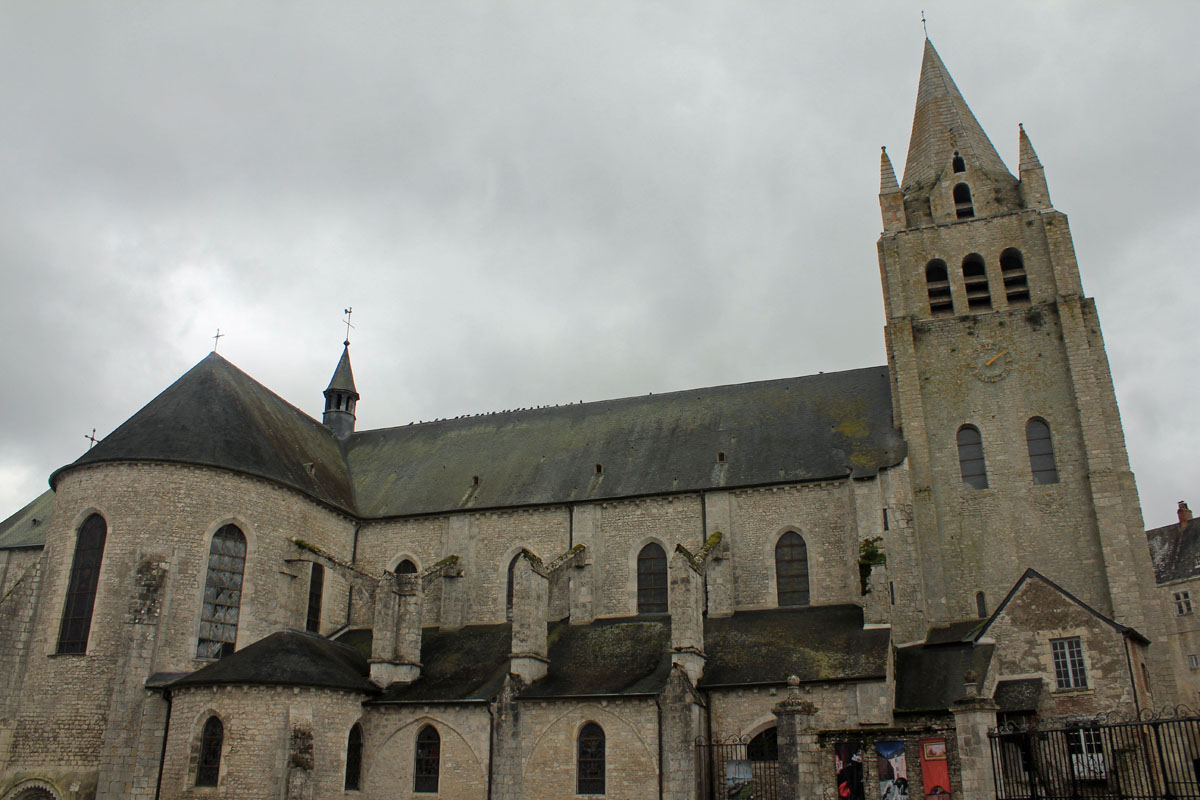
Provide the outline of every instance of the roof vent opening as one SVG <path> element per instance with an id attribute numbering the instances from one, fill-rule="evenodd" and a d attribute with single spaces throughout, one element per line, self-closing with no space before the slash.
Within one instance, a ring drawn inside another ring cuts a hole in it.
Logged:
<path id="1" fill-rule="evenodd" d="M 478 486 L 480 481 L 480 479 L 478 475 L 476 475 L 472 477 L 472 486 Z"/>
<path id="2" fill-rule="evenodd" d="M 960 173 L 965 172 L 965 164 L 964 160 L 956 150 L 952 163 L 952 169 L 954 173 Z"/>
<path id="3" fill-rule="evenodd" d="M 596 463 L 594 472 L 597 476 L 603 474 L 603 468 L 602 464 Z"/>
<path id="4" fill-rule="evenodd" d="M 719 451 L 717 455 L 717 463 L 726 463 L 726 455 L 723 451 Z"/>

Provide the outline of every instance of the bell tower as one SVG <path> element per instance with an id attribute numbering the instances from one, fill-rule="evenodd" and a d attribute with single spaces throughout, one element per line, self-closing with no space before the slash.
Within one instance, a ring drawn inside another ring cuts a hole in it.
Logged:
<path id="1" fill-rule="evenodd" d="M 877 244 L 886 312 L 886 338 L 896 420 L 907 440 L 925 617 L 929 625 L 991 612 L 1027 567 L 1033 567 L 1103 612 L 1155 639 L 1154 586 L 1135 483 L 1131 472 L 1095 303 L 1084 295 L 1066 216 L 1052 206 L 1043 168 L 1023 127 L 1019 129 L 1019 177 L 1013 177 L 972 113 L 931 42 L 926 40 L 904 179 L 898 183 L 886 150 L 882 153 L 880 200 L 884 231 Z"/>
<path id="2" fill-rule="evenodd" d="M 328 386 L 324 392 L 325 404 L 322 422 L 340 439 L 344 439 L 353 433 L 356 419 L 355 412 L 357 402 L 361 396 L 356 390 L 349 355 L 349 340 L 344 341 L 344 349 Z"/>

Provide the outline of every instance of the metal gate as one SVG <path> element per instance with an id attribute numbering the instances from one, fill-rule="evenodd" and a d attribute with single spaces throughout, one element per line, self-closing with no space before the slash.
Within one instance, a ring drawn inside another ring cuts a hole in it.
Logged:
<path id="1" fill-rule="evenodd" d="M 700 770 L 701 797 L 705 800 L 781 800 L 782 796 L 779 787 L 779 767 L 773 729 L 769 729 L 769 740 L 763 737 L 733 736 L 726 739 L 706 739 L 702 737 L 695 742 Z"/>
<path id="2" fill-rule="evenodd" d="M 1112 715 L 1049 721 L 1009 722 L 988 731 L 997 800 L 1053 800 L 1083 798 L 1134 800 L 1200 800 L 1200 717 L 1182 706 L 1170 712 L 1126 718 Z"/>

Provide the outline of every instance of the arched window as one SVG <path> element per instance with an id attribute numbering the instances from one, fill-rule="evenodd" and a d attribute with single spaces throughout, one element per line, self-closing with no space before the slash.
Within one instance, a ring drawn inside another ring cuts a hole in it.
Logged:
<path id="1" fill-rule="evenodd" d="M 107 527 L 104 518 L 97 514 L 91 514 L 79 528 L 60 625 L 57 652 L 61 654 L 73 653 L 81 654 L 86 652 L 106 537 Z"/>
<path id="2" fill-rule="evenodd" d="M 579 732 L 577 744 L 577 794 L 602 795 L 606 793 L 605 783 L 606 763 L 606 746 L 604 730 L 595 722 L 587 722 Z"/>
<path id="3" fill-rule="evenodd" d="M 1015 248 L 1007 248 L 1000 254 L 1000 264 L 1003 282 L 1008 303 L 1012 305 L 1024 305 L 1030 303 L 1030 296 L 1026 272 L 1021 252 Z"/>
<path id="4" fill-rule="evenodd" d="M 955 174 L 965 172 L 965 162 L 958 152 L 956 151 L 952 160 L 952 169 Z"/>
<path id="5" fill-rule="evenodd" d="M 1026 435 L 1031 469 L 1034 483 L 1038 485 L 1057 483 L 1059 480 L 1049 425 L 1043 419 L 1035 417 L 1028 421 L 1026 427 Z"/>
<path id="6" fill-rule="evenodd" d="M 972 489 L 988 489 L 988 484 L 981 435 L 978 429 L 971 425 L 964 425 L 959 430 L 957 436 L 957 442 L 961 476 L 964 487 Z"/>
<path id="7" fill-rule="evenodd" d="M 399 575 L 408 574 L 417 574 L 417 568 L 414 562 L 407 558 L 400 561 L 395 570 L 395 573 Z"/>
<path id="8" fill-rule="evenodd" d="M 244 534 L 235 525 L 225 525 L 213 535 L 210 549 L 204 593 L 197 653 L 197 658 L 220 658 L 235 651 L 247 544 Z"/>
<path id="9" fill-rule="evenodd" d="M 958 219 L 970 218 L 974 216 L 971 194 L 969 187 L 966 183 L 958 183 L 953 190 L 953 197 L 956 209 L 956 215 Z"/>
<path id="10" fill-rule="evenodd" d="M 773 726 L 762 731 L 751 739 L 747 747 L 747 758 L 753 762 L 771 762 L 778 761 L 777 728 Z"/>
<path id="11" fill-rule="evenodd" d="M 437 793 L 438 789 L 440 765 L 440 737 L 436 729 L 431 725 L 427 725 L 417 734 L 414 765 L 414 792 L 425 793 Z"/>
<path id="12" fill-rule="evenodd" d="M 954 311 L 947 266 L 945 262 L 939 259 L 929 261 L 925 272 L 930 309 L 931 314 L 935 316 L 944 315 L 952 315 Z"/>
<path id="13" fill-rule="evenodd" d="M 788 531 L 778 541 L 775 548 L 775 559 L 778 605 L 782 607 L 791 606 L 806 606 L 810 603 L 807 547 L 802 537 L 794 531 Z"/>
<path id="14" fill-rule="evenodd" d="M 983 618 L 987 617 L 987 606 L 984 592 L 980 591 L 976 593 L 975 597 L 977 608 L 977 615 L 979 618 Z"/>
<path id="15" fill-rule="evenodd" d="M 666 613 L 668 609 L 668 581 L 667 560 L 665 552 L 661 546 L 652 542 L 643 547 L 637 558 L 637 610 L 638 614 L 657 613 Z"/>
<path id="16" fill-rule="evenodd" d="M 363 747 L 363 736 L 361 726 L 356 723 L 351 729 L 347 742 L 345 777 L 344 790 L 360 790 L 360 784 Z"/>
<path id="17" fill-rule="evenodd" d="M 315 633 L 319 633 L 322 607 L 324 576 L 324 567 L 320 564 L 312 563 L 311 567 L 306 624 L 306 631 Z"/>
<path id="18" fill-rule="evenodd" d="M 514 588 L 514 576 L 515 570 L 518 560 L 521 556 L 520 552 L 511 559 L 508 566 L 507 573 L 506 604 L 506 620 L 511 622 L 513 618 Z"/>
<path id="19" fill-rule="evenodd" d="M 969 310 L 990 310 L 992 306 L 987 274 L 984 260 L 978 253 L 972 253 L 965 257 L 962 264 L 962 269 Z"/>
<path id="20" fill-rule="evenodd" d="M 218 783 L 223 742 L 223 725 L 218 717 L 212 716 L 205 723 L 201 737 L 195 784 L 199 787 L 216 787 Z"/>

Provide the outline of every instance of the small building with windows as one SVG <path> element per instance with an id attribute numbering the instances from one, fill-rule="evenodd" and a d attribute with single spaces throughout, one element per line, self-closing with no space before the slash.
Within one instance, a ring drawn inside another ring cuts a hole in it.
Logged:
<path id="1" fill-rule="evenodd" d="M 1065 216 L 1051 205 L 1043 168 L 1022 127 L 1018 176 L 1009 172 L 927 40 L 903 181 L 881 154 L 879 262 L 885 300 L 887 365 L 581 404 L 523 409 L 375 430 L 356 430 L 357 390 L 346 341 L 316 420 L 213 352 L 85 454 L 49 477 L 51 490 L 0 524 L 0 800 L 123 798 L 617 798 L 840 797 L 987 796 L 999 763 L 1012 786 L 1037 784 L 1021 741 L 990 748 L 989 726 L 1160 705 L 1196 690 L 1190 627 L 1195 572 L 1190 523 L 1150 534 L 1151 564 L 1094 303 L 1084 295 Z M 1114 754 L 1091 723 L 1067 729 L 1071 779 L 1106 781 Z"/>
<path id="2" fill-rule="evenodd" d="M 1179 702 L 1200 709 L 1200 606 L 1200 525 L 1185 501 L 1178 503 L 1178 522 L 1146 532 L 1153 561 L 1156 581 L 1165 610 L 1166 623 L 1164 641 L 1170 649 L 1170 655 L 1180 675 Z"/>

